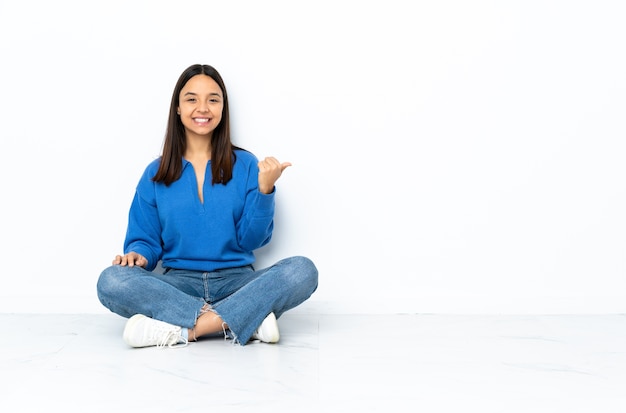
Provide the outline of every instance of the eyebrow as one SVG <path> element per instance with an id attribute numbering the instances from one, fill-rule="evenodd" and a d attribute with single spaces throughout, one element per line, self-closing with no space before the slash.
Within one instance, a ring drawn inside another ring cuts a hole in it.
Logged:
<path id="1" fill-rule="evenodd" d="M 193 92 L 187 92 L 182 96 L 192 95 L 197 96 L 197 93 Z M 211 93 L 210 92 L 209 96 L 216 96 L 221 97 L 221 95 L 219 93 L 215 92 Z"/>

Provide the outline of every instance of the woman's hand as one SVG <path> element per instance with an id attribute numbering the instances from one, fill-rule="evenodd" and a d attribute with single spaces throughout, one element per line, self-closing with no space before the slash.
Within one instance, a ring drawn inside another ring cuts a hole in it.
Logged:
<path id="1" fill-rule="evenodd" d="M 130 252 L 122 256 L 117 255 L 111 264 L 116 265 L 127 266 L 132 267 L 136 265 L 142 267 L 146 267 L 148 263 L 146 258 L 139 254 L 134 252 Z"/>
<path id="2" fill-rule="evenodd" d="M 275 157 L 267 157 L 258 163 L 259 173 L 258 179 L 259 189 L 260 193 L 269 194 L 273 191 L 275 183 L 287 167 L 291 166 L 291 163 L 287 162 L 280 163 Z"/>

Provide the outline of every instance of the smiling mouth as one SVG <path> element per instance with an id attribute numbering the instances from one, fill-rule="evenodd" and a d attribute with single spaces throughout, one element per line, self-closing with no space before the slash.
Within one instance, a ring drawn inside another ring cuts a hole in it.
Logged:
<path id="1" fill-rule="evenodd" d="M 207 123 L 211 120 L 208 118 L 193 118 L 194 121 L 198 123 Z"/>

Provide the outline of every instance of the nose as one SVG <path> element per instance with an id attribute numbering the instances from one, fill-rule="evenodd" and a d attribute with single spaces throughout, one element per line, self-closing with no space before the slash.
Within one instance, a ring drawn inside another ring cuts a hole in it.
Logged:
<path id="1" fill-rule="evenodd" d="M 204 112 L 208 112 L 209 110 L 209 106 L 207 102 L 202 102 L 202 100 L 199 104 L 198 109 L 198 111 Z"/>

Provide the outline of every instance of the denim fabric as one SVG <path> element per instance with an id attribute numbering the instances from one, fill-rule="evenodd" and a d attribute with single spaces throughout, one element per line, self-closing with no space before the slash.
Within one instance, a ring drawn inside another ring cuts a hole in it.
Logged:
<path id="1" fill-rule="evenodd" d="M 114 265 L 109 267 L 102 272 L 97 283 L 97 292 L 100 302 L 112 312 L 128 318 L 137 313 L 181 327 L 192 328 L 204 304 L 209 303 L 214 310 L 228 326 L 237 343 L 245 345 L 266 316 L 273 311 L 278 319 L 284 312 L 297 306 L 310 297 L 318 286 L 318 271 L 312 261 L 305 257 L 297 256 L 284 259 L 267 268 L 256 270 L 251 266 L 225 269 L 209 272 L 168 269 L 162 274 L 148 271 L 142 268 Z"/>

